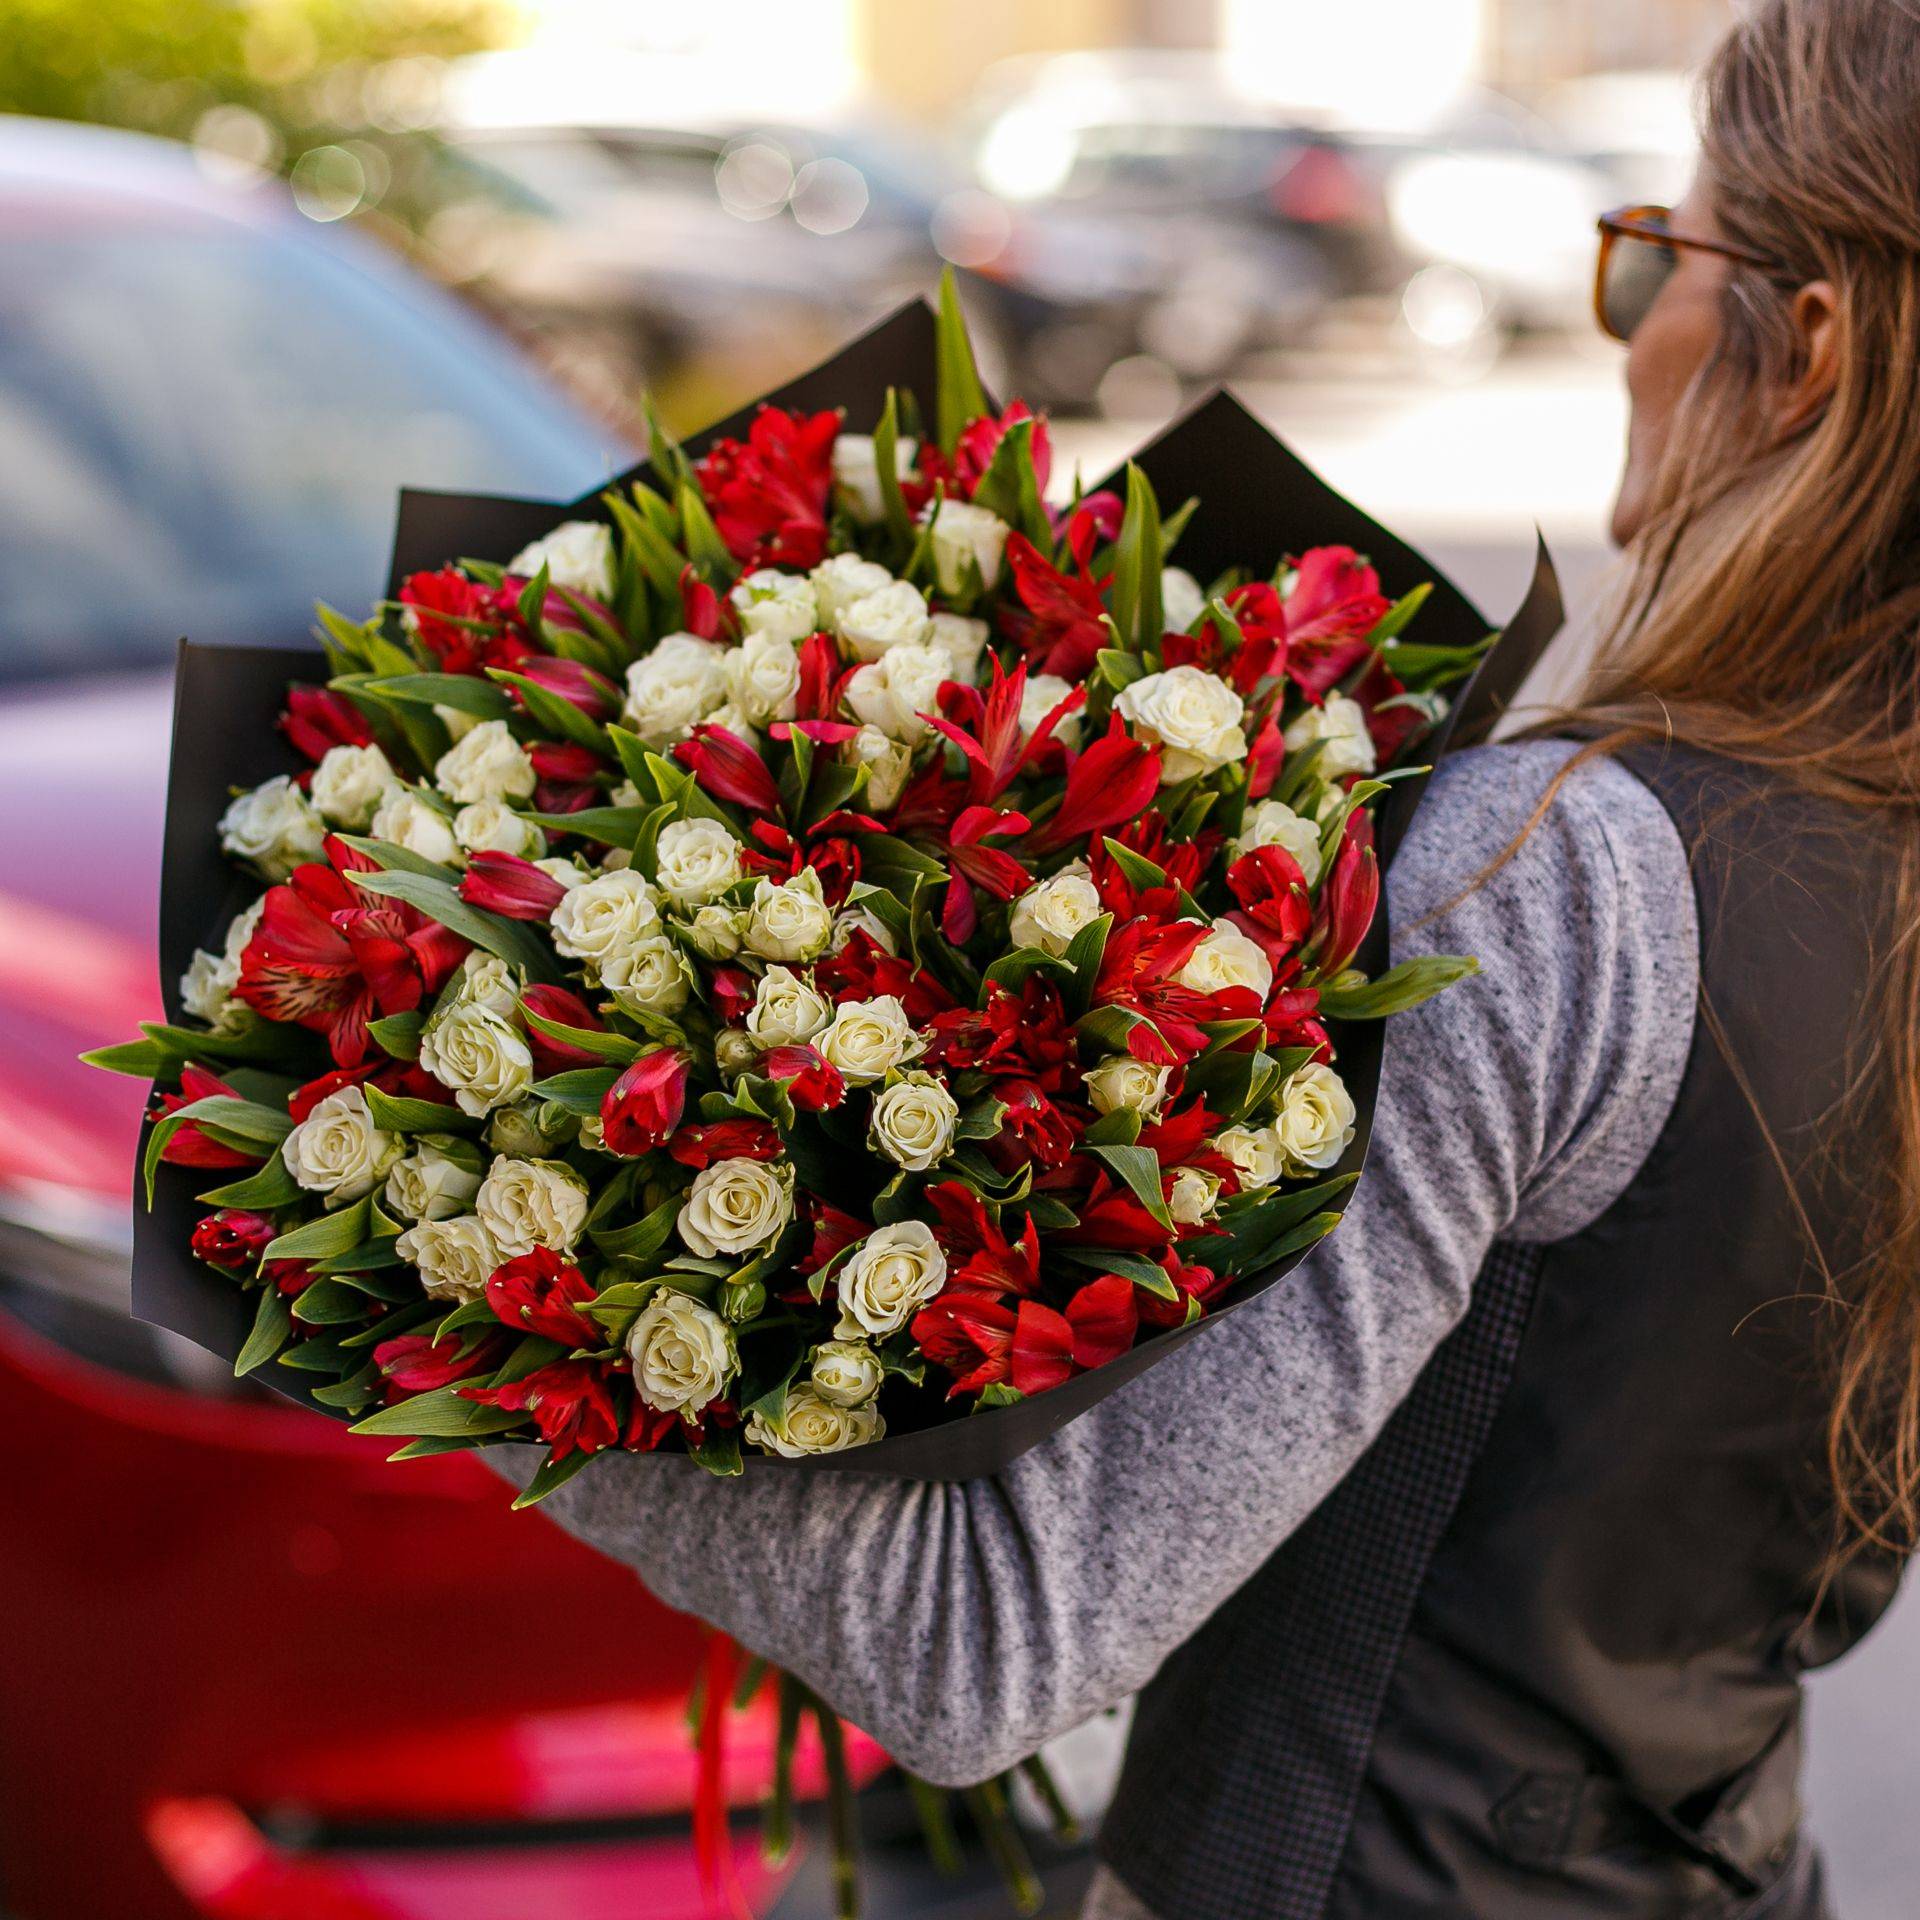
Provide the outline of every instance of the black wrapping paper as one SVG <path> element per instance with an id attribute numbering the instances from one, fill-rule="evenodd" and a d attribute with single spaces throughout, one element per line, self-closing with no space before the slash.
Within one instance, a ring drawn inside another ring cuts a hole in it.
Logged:
<path id="1" fill-rule="evenodd" d="M 1485 638 L 1490 623 L 1430 561 L 1327 484 L 1227 392 L 1213 393 L 1135 455 L 1168 511 L 1193 495 L 1202 502 L 1175 556 L 1202 581 L 1236 564 L 1266 574 L 1286 555 L 1314 545 L 1350 544 L 1373 560 L 1390 595 L 1433 584 L 1416 626 L 1421 641 L 1462 646 Z M 212 944 L 258 887 L 219 852 L 217 823 L 232 791 L 300 765 L 274 727 L 289 681 L 324 679 L 326 662 L 317 649 L 203 647 L 184 641 L 179 657 L 162 888 L 161 963 L 170 1012 L 177 1014 L 177 982 L 196 946 Z M 1298 1266 L 1303 1252 L 1237 1284 L 1224 1304 L 1199 1322 L 1157 1334 L 1117 1360 L 1029 1401 L 899 1431 L 864 1449 L 797 1461 L 748 1455 L 751 1471 L 855 1472 L 927 1480 L 961 1480 L 993 1473 L 1191 1339 L 1207 1334 Z M 135 1209 L 134 1312 L 232 1360 L 251 1325 L 251 1302 L 226 1278 L 198 1265 L 188 1250 L 198 1191 L 213 1183 L 204 1170 L 162 1166 L 153 1210 Z M 828 361 L 688 442 L 695 454 L 717 437 L 743 433 L 760 403 L 802 410 L 841 406 L 856 425 L 878 419 L 890 386 L 930 397 L 935 389 L 933 312 L 918 301 L 895 313 Z M 607 519 L 598 491 L 571 503 L 405 491 L 400 499 L 391 582 L 464 556 L 502 561 L 567 518 Z M 1422 753 L 1436 760 L 1455 738 L 1476 738 L 1505 705 L 1561 621 L 1559 588 L 1542 542 L 1530 593 Z M 1339 1069 L 1359 1111 L 1355 1138 L 1334 1173 L 1357 1173 L 1366 1159 L 1379 1080 L 1385 1026 L 1368 1021 L 1335 1028 Z M 1389 860 L 1421 800 L 1423 776 L 1399 782 L 1377 812 L 1382 857 Z M 1371 974 L 1387 966 L 1389 934 L 1385 899 L 1355 963 Z M 258 1376 L 280 1393 L 313 1407 L 294 1371 L 270 1365 Z M 649 473 L 645 464 L 607 483 L 617 487 Z"/>

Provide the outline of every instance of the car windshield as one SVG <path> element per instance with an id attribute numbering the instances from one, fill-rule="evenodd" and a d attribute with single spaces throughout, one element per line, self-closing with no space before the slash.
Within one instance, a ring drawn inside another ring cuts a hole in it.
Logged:
<path id="1" fill-rule="evenodd" d="M 124 218 L 12 221 L 0 208 L 9 271 L 0 278 L 0 680 L 165 661 L 180 634 L 217 641 L 300 639 L 317 598 L 359 610 L 381 592 L 401 485 L 574 498 L 623 462 L 621 449 L 552 396 L 445 299 L 360 268 L 347 250 L 304 235 L 193 222 L 136 226 Z"/>

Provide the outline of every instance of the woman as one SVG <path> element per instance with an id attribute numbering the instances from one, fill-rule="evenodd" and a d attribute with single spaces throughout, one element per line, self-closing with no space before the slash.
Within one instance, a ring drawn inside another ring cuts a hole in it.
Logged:
<path id="1" fill-rule="evenodd" d="M 948 1486 L 764 1472 L 717 1484 L 684 1461 L 624 1457 L 555 1496 L 561 1521 L 807 1681 L 926 1776 L 975 1781 L 1111 1702 L 1145 1687 L 1090 1913 L 1178 1920 L 1754 1915 L 1810 1920 L 1823 1910 L 1817 1861 L 1797 1828 L 1798 1674 L 1855 1642 L 1889 1599 L 1920 1483 L 1920 983 L 1911 940 L 1920 885 L 1920 17 L 1892 0 L 1766 0 L 1721 48 L 1710 75 L 1701 181 L 1681 210 L 1616 222 L 1602 286 L 1605 323 L 1631 340 L 1632 443 L 1615 521 L 1635 582 L 1607 649 L 1608 688 L 1562 737 L 1484 749 L 1447 765 L 1390 876 L 1400 949 L 1477 952 L 1483 976 L 1395 1023 L 1371 1166 L 1343 1229 L 1224 1333 L 1196 1341 L 991 1480 Z"/>

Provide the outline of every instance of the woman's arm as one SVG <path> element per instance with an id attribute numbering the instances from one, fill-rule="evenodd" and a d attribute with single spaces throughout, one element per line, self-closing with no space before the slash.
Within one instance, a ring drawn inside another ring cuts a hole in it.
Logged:
<path id="1" fill-rule="evenodd" d="M 1055 1734 L 1133 1691 L 1296 1529 L 1360 1456 L 1464 1310 L 1479 1265 L 1495 1237 L 1560 1238 L 1603 1212 L 1639 1167 L 1673 1104 L 1690 1038 L 1698 969 L 1691 883 L 1675 829 L 1648 789 L 1609 761 L 1577 771 L 1520 853 L 1477 891 L 1422 926 L 1511 841 L 1569 749 L 1553 744 L 1487 749 L 1447 764 L 1391 871 L 1396 958 L 1432 951 L 1478 954 L 1482 974 L 1392 1022 L 1370 1165 L 1343 1224 L 1294 1274 L 991 1478 L 952 1485 L 768 1471 L 716 1482 L 684 1459 L 620 1456 L 601 1461 L 546 1502 L 562 1525 L 633 1568 L 663 1600 L 708 1618 L 807 1683 L 925 1778 L 958 1785 L 996 1774 Z"/>

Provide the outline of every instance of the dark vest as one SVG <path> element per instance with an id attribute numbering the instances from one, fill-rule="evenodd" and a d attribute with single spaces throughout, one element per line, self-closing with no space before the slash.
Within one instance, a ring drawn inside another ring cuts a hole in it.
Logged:
<path id="1" fill-rule="evenodd" d="M 1728 1058 L 1742 1069 L 1830 1258 L 1844 1258 L 1872 1151 L 1855 1132 L 1834 1152 L 1830 1122 L 1875 951 L 1885 948 L 1884 858 L 1855 823 L 1702 756 L 1663 752 L 1630 761 L 1673 815 L 1694 862 L 1704 997 L 1726 1036 L 1724 1052 L 1701 1017 L 1671 1120 L 1625 1194 L 1586 1231 L 1551 1246 L 1497 1245 L 1478 1279 L 1470 1309 L 1361 1462 L 1298 1532 L 1166 1665 L 1142 1695 L 1122 1783 L 1101 1837 L 1101 1855 L 1160 1920 L 1641 1920 L 1741 1915 L 1818 1920 L 1821 1896 L 1798 1829 L 1799 1674 L 1844 1653 L 1885 1609 L 1898 1575 L 1886 1563 L 1858 1561 L 1822 1596 L 1820 1574 L 1832 1533 L 1825 1469 L 1822 1283 L 1762 1128 Z"/>

